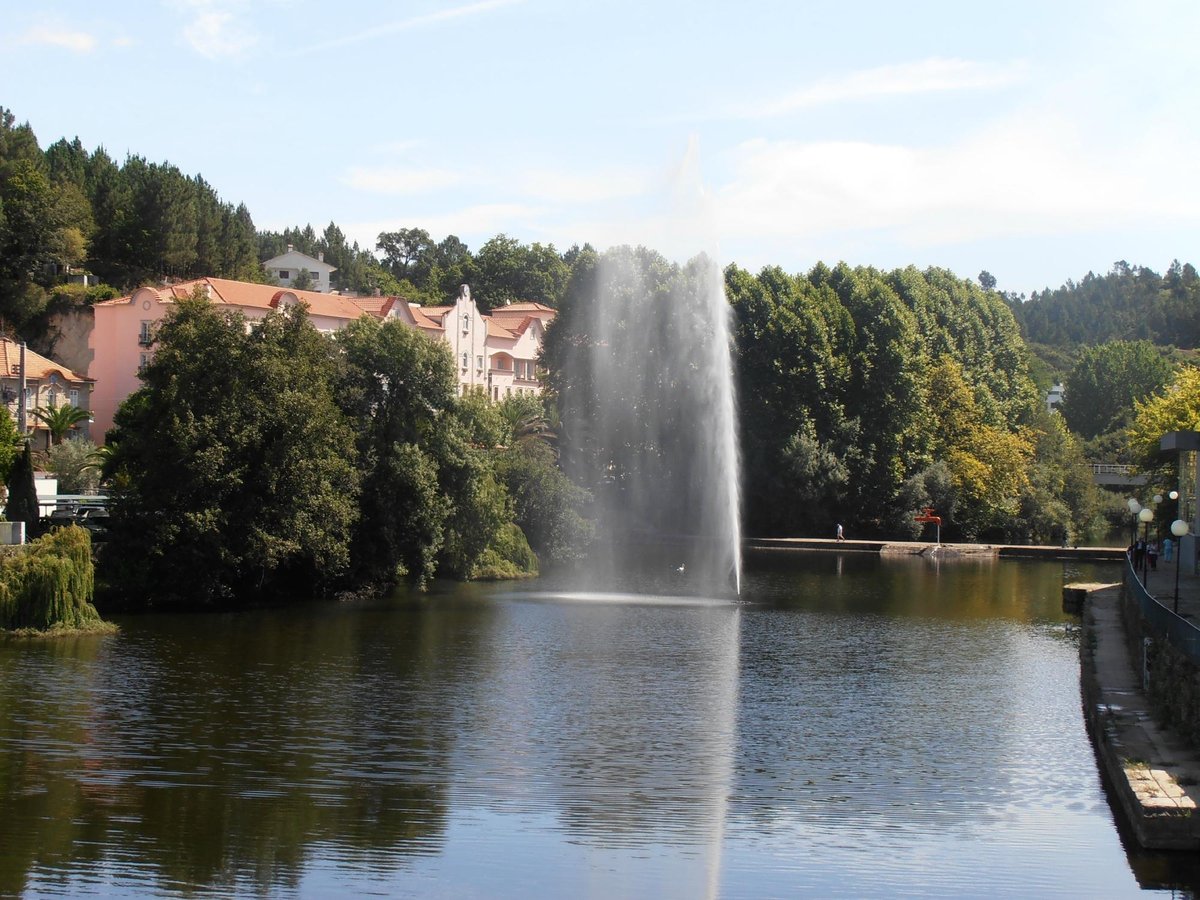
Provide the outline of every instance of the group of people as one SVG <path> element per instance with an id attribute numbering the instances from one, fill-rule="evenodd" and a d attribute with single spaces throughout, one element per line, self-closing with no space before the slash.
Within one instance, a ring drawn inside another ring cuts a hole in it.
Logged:
<path id="1" fill-rule="evenodd" d="M 1138 538 L 1129 546 L 1129 552 L 1133 561 L 1134 570 L 1141 568 L 1144 561 L 1150 569 L 1155 570 L 1157 566 L 1157 561 L 1160 554 L 1160 546 L 1158 541 L 1153 539 L 1149 540 Z M 1165 538 L 1161 545 L 1161 551 L 1165 561 L 1171 561 L 1173 557 L 1173 544 L 1170 538 Z"/>

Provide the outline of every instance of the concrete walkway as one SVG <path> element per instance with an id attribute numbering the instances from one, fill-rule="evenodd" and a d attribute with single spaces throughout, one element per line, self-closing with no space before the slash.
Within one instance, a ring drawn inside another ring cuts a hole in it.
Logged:
<path id="1" fill-rule="evenodd" d="M 1085 715 L 1105 776 L 1126 820 L 1141 846 L 1151 849 L 1200 849 L 1200 754 L 1172 732 L 1156 724 L 1141 684 L 1140 661 L 1131 659 L 1121 614 L 1120 584 L 1090 589 L 1084 604 L 1081 646 L 1081 680 Z M 1180 573 L 1180 605 L 1200 609 L 1200 578 Z M 1166 583 L 1162 563 L 1158 573 L 1151 573 L 1151 589 L 1156 575 Z M 1170 569 L 1171 603 L 1174 599 L 1174 565 Z"/>

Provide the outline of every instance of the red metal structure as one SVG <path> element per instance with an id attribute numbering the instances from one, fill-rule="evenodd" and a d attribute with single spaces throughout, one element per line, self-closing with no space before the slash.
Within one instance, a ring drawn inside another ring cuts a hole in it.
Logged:
<path id="1" fill-rule="evenodd" d="M 937 535 L 936 542 L 940 546 L 940 533 L 941 517 L 935 514 L 933 507 L 926 507 L 923 514 L 915 516 L 915 521 L 922 523 L 934 523 L 937 528 Z"/>

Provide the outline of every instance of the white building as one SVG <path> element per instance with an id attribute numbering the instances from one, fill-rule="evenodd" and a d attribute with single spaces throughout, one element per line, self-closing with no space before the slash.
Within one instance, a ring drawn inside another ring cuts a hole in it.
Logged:
<path id="1" fill-rule="evenodd" d="M 1052 412 L 1059 410 L 1063 402 L 1064 396 L 1064 385 L 1061 383 L 1055 383 L 1047 393 L 1046 397 L 1047 409 Z"/>
<path id="2" fill-rule="evenodd" d="M 267 272 L 277 280 L 280 287 L 291 288 L 302 271 L 307 271 L 313 282 L 304 290 L 326 293 L 331 290 L 330 276 L 337 268 L 324 262 L 323 251 L 315 258 L 295 250 L 293 245 L 289 244 L 285 253 L 268 260 L 262 264 Z"/>

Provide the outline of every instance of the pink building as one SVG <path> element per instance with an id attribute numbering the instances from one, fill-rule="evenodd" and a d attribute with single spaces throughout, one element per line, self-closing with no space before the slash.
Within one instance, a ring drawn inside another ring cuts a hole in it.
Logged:
<path id="1" fill-rule="evenodd" d="M 381 318 L 397 318 L 431 336 L 446 341 L 450 346 L 456 363 L 460 395 L 472 390 L 483 390 L 495 401 L 514 394 L 541 394 L 541 386 L 535 369 L 545 330 L 557 313 L 549 307 L 534 303 L 516 303 L 497 308 L 489 315 L 482 314 L 471 297 L 469 287 L 463 284 L 452 306 L 422 307 L 399 298 L 356 300 L 366 311 Z"/>
<path id="2" fill-rule="evenodd" d="M 534 366 L 546 328 L 556 311 L 536 303 L 523 303 L 502 307 L 486 317 L 479 312 L 465 284 L 452 306 L 425 308 L 394 297 L 357 298 L 213 278 L 204 278 L 161 288 L 141 287 L 129 296 L 96 304 L 88 344 L 91 360 L 87 373 L 95 383 L 90 402 L 95 420 L 90 433 L 101 443 L 121 402 L 140 386 L 138 372 L 151 356 L 155 325 L 178 299 L 189 297 L 198 286 L 212 302 L 243 313 L 250 320 L 263 318 L 270 311 L 305 301 L 313 324 L 323 333 L 333 333 L 364 314 L 384 319 L 397 318 L 429 336 L 449 343 L 457 363 L 460 393 L 481 388 L 497 401 L 514 393 L 541 393 Z"/>

